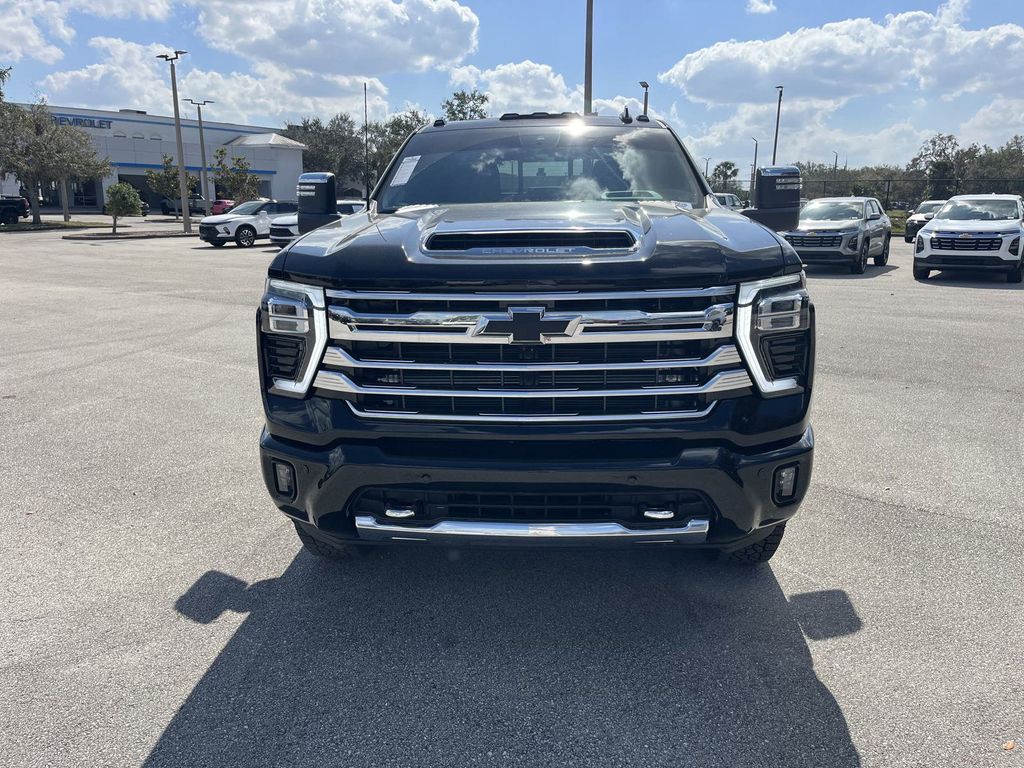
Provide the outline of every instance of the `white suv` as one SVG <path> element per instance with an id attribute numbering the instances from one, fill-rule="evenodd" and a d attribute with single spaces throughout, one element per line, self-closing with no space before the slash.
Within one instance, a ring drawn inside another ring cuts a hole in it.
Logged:
<path id="1" fill-rule="evenodd" d="M 199 238 L 218 248 L 231 240 L 241 247 L 252 247 L 258 239 L 270 237 L 271 218 L 277 215 L 296 212 L 298 203 L 259 199 L 238 204 L 226 213 L 202 218 L 199 228 Z"/>
<path id="2" fill-rule="evenodd" d="M 920 231 L 916 238 L 913 273 L 915 279 L 924 280 L 928 278 L 932 270 L 988 270 L 1006 272 L 1008 282 L 1019 283 L 1024 279 L 1024 257 L 1022 253 L 1022 239 L 1024 235 L 1024 199 L 1017 195 L 962 195 L 951 198 Z"/>
<path id="3" fill-rule="evenodd" d="M 269 234 L 271 242 L 278 245 L 286 245 L 299 235 L 297 212 L 289 215 L 281 216 L 272 219 Z M 360 199 L 340 199 L 336 201 L 338 213 L 344 216 L 360 213 L 365 209 L 365 202 Z"/>

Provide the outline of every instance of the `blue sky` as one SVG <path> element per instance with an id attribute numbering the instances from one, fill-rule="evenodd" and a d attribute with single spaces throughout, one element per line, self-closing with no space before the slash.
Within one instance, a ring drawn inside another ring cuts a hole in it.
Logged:
<path id="1" fill-rule="evenodd" d="M 379 117 L 411 104 L 436 112 L 442 99 L 457 86 L 478 87 L 491 95 L 494 110 L 581 109 L 584 0 L 329 0 L 106 0 L 0 0 L 6 32 L 0 41 L 0 64 L 16 67 L 7 97 L 23 101 L 43 93 L 53 104 L 105 108 L 133 107 L 166 114 L 170 110 L 169 77 L 154 53 L 173 47 L 188 49 L 179 73 L 181 95 L 215 100 L 208 117 L 277 126 L 302 116 L 361 110 L 362 82 L 369 81 L 373 116 Z M 616 112 L 626 103 L 635 109 L 641 78 L 652 83 L 652 109 L 680 130 L 694 154 L 749 165 L 754 136 L 768 149 L 774 123 L 775 83 L 786 84 L 779 159 L 831 161 L 833 149 L 852 164 L 905 161 L 935 131 L 957 132 L 965 140 L 998 144 L 1024 129 L 1024 2 L 1007 0 L 809 2 L 802 0 L 643 1 L 596 0 L 594 91 L 600 111 Z"/>

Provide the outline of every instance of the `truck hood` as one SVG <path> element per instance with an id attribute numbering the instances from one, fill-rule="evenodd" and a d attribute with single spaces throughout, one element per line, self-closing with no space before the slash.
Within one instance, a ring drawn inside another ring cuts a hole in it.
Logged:
<path id="1" fill-rule="evenodd" d="M 801 268 L 798 255 L 773 232 L 743 216 L 722 208 L 698 209 L 666 202 L 636 204 L 607 201 L 583 202 L 515 203 L 409 207 L 390 214 L 368 212 L 343 218 L 296 240 L 271 263 L 271 276 L 332 287 L 378 290 L 448 288 L 491 290 L 593 290 L 680 286 L 704 286 L 760 279 Z"/>

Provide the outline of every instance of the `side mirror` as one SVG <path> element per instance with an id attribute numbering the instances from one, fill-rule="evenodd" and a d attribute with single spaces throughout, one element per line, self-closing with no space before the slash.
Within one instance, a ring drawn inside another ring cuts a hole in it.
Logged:
<path id="1" fill-rule="evenodd" d="M 914 214 L 915 213 L 915 209 L 911 209 L 907 211 L 906 214 L 908 217 Z"/>
<path id="2" fill-rule="evenodd" d="M 870 221 L 874 220 L 878 220 L 882 217 L 880 213 L 871 213 L 868 217 L 869 222 Z"/>

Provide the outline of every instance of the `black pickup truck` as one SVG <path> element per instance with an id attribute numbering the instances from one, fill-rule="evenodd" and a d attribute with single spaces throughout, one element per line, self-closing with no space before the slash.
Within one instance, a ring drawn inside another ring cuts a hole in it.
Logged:
<path id="1" fill-rule="evenodd" d="M 19 218 L 28 218 L 30 211 L 29 201 L 23 197 L 17 196 L 6 196 L 0 196 L 0 225 L 6 226 L 10 226 L 17 223 Z"/>
<path id="2" fill-rule="evenodd" d="M 773 555 L 810 482 L 814 439 L 809 421 L 814 355 L 814 313 L 796 251 L 775 232 L 719 204 L 674 131 L 658 120 L 512 113 L 499 119 L 433 124 L 410 136 L 374 190 L 367 211 L 321 227 L 295 240 L 273 259 L 256 321 L 265 428 L 260 439 L 262 472 L 273 501 L 293 522 L 303 545 L 320 556 L 340 558 L 371 544 L 656 546 L 700 548 L 739 563 L 764 562 Z"/>

